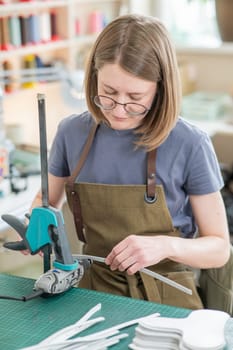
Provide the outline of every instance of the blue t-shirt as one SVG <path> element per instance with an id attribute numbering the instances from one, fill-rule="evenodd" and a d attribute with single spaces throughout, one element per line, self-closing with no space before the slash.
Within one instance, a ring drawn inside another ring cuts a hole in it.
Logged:
<path id="1" fill-rule="evenodd" d="M 168 208 L 172 217 L 173 225 L 179 228 L 183 236 L 191 238 L 196 231 L 196 227 L 189 200 L 189 195 L 200 195 L 215 192 L 222 188 L 223 182 L 217 159 L 209 136 L 203 131 L 183 119 L 179 118 L 175 126 L 167 138 L 157 150 L 156 169 L 156 183 L 162 185 L 164 189 Z M 108 184 L 146 184 L 146 150 L 142 147 L 135 147 L 135 142 L 137 137 L 132 130 L 115 130 L 102 123 L 99 128 L 86 161 L 79 175 L 78 181 L 82 182 Z M 76 166 L 93 122 L 90 112 L 85 112 L 80 115 L 72 115 L 64 119 L 60 123 L 50 151 L 49 162 L 49 172 L 55 176 L 64 177 L 70 176 Z"/>

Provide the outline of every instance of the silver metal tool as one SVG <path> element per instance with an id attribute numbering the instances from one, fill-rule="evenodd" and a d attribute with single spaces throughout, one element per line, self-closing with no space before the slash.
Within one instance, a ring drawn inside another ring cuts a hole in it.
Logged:
<path id="1" fill-rule="evenodd" d="M 34 291 L 42 291 L 44 293 L 52 295 L 62 293 L 68 290 L 73 286 L 78 284 L 83 277 L 85 271 L 90 265 L 92 261 L 85 259 L 87 260 L 80 261 L 77 268 L 73 270 L 69 271 L 65 271 L 60 269 L 55 268 L 48 271 L 39 277 L 36 281 L 34 285 Z"/>
<path id="2" fill-rule="evenodd" d="M 192 295 L 192 290 L 160 274 L 150 270 L 146 268 L 142 268 L 140 271 L 161 281 L 173 287 L 186 293 L 187 294 Z M 83 259 L 90 259 L 93 261 L 99 262 L 101 263 L 105 263 L 105 258 L 91 255 L 83 255 L 79 254 L 81 255 L 75 255 L 74 257 L 80 261 Z"/>
<path id="3" fill-rule="evenodd" d="M 45 95 L 43 94 L 38 94 L 37 97 L 38 102 L 39 124 L 40 146 L 41 171 L 41 182 L 42 202 L 42 206 L 48 208 L 49 206 L 49 202 L 48 198 L 49 194 L 48 183 L 48 171 L 47 150 L 47 138 L 46 125 L 46 121 L 45 114 L 46 116 L 45 105 Z"/>

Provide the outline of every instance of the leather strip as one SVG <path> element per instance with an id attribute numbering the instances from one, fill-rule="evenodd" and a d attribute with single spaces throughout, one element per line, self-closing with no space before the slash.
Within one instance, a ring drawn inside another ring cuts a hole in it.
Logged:
<path id="1" fill-rule="evenodd" d="M 84 164 L 89 152 L 95 136 L 98 126 L 99 125 L 95 123 L 91 129 L 85 144 L 80 158 L 76 167 L 71 175 L 68 179 L 66 185 L 66 189 L 69 194 L 70 202 L 74 220 L 77 235 L 79 240 L 85 243 L 86 243 L 86 240 L 83 231 L 83 223 L 82 216 L 80 199 L 78 194 L 76 190 L 75 189 L 75 181 L 81 170 Z"/>
<path id="2" fill-rule="evenodd" d="M 69 201 L 71 205 L 71 208 L 70 208 L 72 212 L 76 230 L 77 235 L 79 240 L 85 243 L 86 243 L 86 240 L 83 231 L 83 223 L 81 209 L 80 199 L 78 194 L 75 189 L 74 183 L 72 184 L 67 183 L 66 185 L 66 189 L 69 194 L 70 201 Z"/>
<path id="3" fill-rule="evenodd" d="M 152 150 L 153 151 L 148 152 L 147 159 L 147 198 L 152 198 L 152 199 L 156 197 L 155 189 L 156 181 L 156 149 Z"/>
<path id="4" fill-rule="evenodd" d="M 76 167 L 71 175 L 68 179 L 68 183 L 74 183 L 82 168 L 85 162 L 89 152 L 95 136 L 97 129 L 99 125 L 95 123 L 92 127 L 90 131 L 87 139 L 82 152 L 81 155 L 81 156 Z"/>

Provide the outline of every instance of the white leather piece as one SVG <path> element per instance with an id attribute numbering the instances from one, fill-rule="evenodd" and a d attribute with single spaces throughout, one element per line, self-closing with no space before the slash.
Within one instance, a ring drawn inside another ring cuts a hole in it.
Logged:
<path id="1" fill-rule="evenodd" d="M 152 349 L 152 343 L 154 343 L 154 349 L 158 347 L 163 348 L 165 344 L 169 345 L 166 349 L 203 350 L 218 350 L 223 349 L 226 344 L 224 334 L 224 328 L 227 321 L 230 317 L 230 315 L 221 311 L 204 309 L 202 310 L 197 310 L 193 311 L 185 318 L 165 318 L 167 317 L 149 318 L 143 319 L 139 324 L 135 331 L 135 337 L 130 347 L 132 349 Z"/>
<path id="2" fill-rule="evenodd" d="M 207 349 L 212 349 L 224 348 L 225 344 L 224 329 L 226 322 L 230 317 L 226 312 L 205 309 L 203 310 L 197 310 L 192 312 L 187 318 L 188 322 L 183 328 L 183 334 L 182 341 L 185 346 L 193 348 L 198 350 Z"/>

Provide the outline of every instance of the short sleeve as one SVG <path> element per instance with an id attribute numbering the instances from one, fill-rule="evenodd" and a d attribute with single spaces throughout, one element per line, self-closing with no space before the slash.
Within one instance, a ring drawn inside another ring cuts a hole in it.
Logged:
<path id="1" fill-rule="evenodd" d="M 57 132 L 53 141 L 49 155 L 48 168 L 49 171 L 52 175 L 60 177 L 66 177 L 70 175 L 69 166 L 68 168 L 66 153 L 64 134 L 63 121 L 59 124 L 57 131 Z"/>
<path id="2" fill-rule="evenodd" d="M 52 145 L 49 156 L 49 172 L 55 176 L 62 177 L 67 177 L 71 175 L 75 168 L 81 155 L 82 149 L 85 143 L 91 128 L 93 124 L 93 119 L 89 112 L 86 111 L 79 115 L 73 114 L 65 118 L 59 123 L 57 131 L 54 139 Z"/>
<path id="3" fill-rule="evenodd" d="M 217 191 L 221 189 L 224 184 L 220 168 L 210 137 L 206 134 L 202 133 L 197 143 L 193 148 L 187 163 L 186 171 L 187 171 L 184 187 L 188 195 L 198 195 L 212 193 Z"/>

